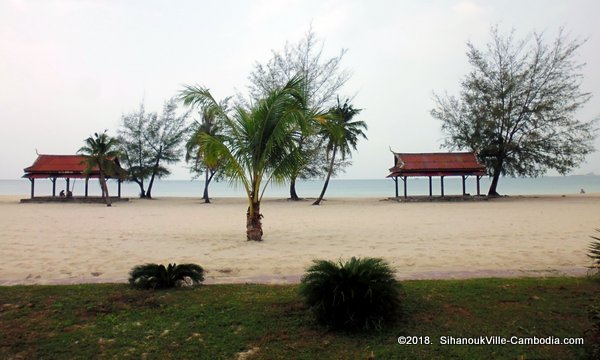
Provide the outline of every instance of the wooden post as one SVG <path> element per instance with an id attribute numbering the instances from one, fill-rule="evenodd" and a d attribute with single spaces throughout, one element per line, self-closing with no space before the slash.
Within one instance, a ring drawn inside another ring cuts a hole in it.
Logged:
<path id="1" fill-rule="evenodd" d="M 121 179 L 118 179 L 118 198 L 121 198 L 121 183 L 122 183 Z"/>
<path id="2" fill-rule="evenodd" d="M 441 176 L 441 197 L 444 197 L 444 176 Z"/>
<path id="3" fill-rule="evenodd" d="M 403 177 L 404 185 L 404 197 L 406 200 L 407 196 L 407 177 L 405 176 Z"/>
<path id="4" fill-rule="evenodd" d="M 33 178 L 28 179 L 30 180 L 31 184 L 31 199 L 35 198 L 34 197 L 34 195 L 35 179 Z"/>
<path id="5" fill-rule="evenodd" d="M 70 190 L 70 178 L 67 177 L 66 180 L 66 188 L 65 195 L 69 195 L 68 194 Z"/>
<path id="6" fill-rule="evenodd" d="M 393 177 L 393 179 L 395 183 L 395 196 L 397 199 L 399 195 L 398 184 L 398 177 L 396 176 L 397 177 Z"/>
<path id="7" fill-rule="evenodd" d="M 432 178 L 433 177 L 429 176 L 429 197 L 432 197 Z"/>
<path id="8" fill-rule="evenodd" d="M 477 175 L 477 196 L 480 196 L 480 182 L 481 176 Z"/>
<path id="9" fill-rule="evenodd" d="M 54 178 L 50 178 L 50 179 L 52 183 L 52 197 L 55 197 L 56 196 L 55 191 L 56 193 L 56 182 L 57 178 L 55 176 Z"/>
<path id="10" fill-rule="evenodd" d="M 466 186 L 465 182 L 466 180 L 466 176 L 464 175 L 462 175 L 462 190 L 463 196 L 466 196 Z"/>
<path id="11" fill-rule="evenodd" d="M 86 177 L 85 180 L 85 197 L 88 197 L 88 185 L 89 177 Z"/>

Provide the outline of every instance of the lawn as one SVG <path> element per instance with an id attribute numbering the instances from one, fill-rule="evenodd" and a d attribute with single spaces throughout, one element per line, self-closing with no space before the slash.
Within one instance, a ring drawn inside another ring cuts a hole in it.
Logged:
<path id="1" fill-rule="evenodd" d="M 404 303 L 402 320 L 380 331 L 347 333 L 331 331 L 316 324 L 298 294 L 298 286 L 238 285 L 214 285 L 162 291 L 144 291 L 131 289 L 125 284 L 79 285 L 71 286 L 24 286 L 0 287 L 0 359 L 64 358 L 231 359 L 449 359 L 584 359 L 594 336 L 589 330 L 592 326 L 587 314 L 590 306 L 597 305 L 600 283 L 586 278 L 528 278 L 524 279 L 486 279 L 451 281 L 407 281 L 402 283 Z M 483 336 L 555 338 L 584 338 L 585 345 L 441 345 L 442 336 L 458 338 Z M 398 336 L 414 336 L 418 342 L 431 344 L 398 345 Z"/>

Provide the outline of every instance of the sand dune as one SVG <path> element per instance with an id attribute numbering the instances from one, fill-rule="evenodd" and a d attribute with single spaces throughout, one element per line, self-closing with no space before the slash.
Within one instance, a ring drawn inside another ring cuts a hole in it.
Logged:
<path id="1" fill-rule="evenodd" d="M 474 202 L 399 203 L 380 199 L 330 199 L 321 206 L 311 206 L 309 201 L 296 202 L 268 198 L 263 203 L 265 241 L 259 243 L 245 241 L 245 218 L 246 202 L 242 199 L 217 198 L 210 204 L 202 204 L 199 199 L 176 198 L 140 200 L 114 204 L 112 208 L 97 204 L 19 204 L 16 197 L 0 197 L 0 284 L 35 284 L 126 281 L 131 266 L 143 263 L 195 262 L 207 269 L 207 282 L 296 282 L 313 259 L 337 259 L 355 256 L 373 256 L 385 258 L 393 265 L 400 279 L 569 274 L 584 274 L 590 262 L 584 253 L 595 228 L 600 228 L 600 194 L 563 197 L 514 197 Z"/>

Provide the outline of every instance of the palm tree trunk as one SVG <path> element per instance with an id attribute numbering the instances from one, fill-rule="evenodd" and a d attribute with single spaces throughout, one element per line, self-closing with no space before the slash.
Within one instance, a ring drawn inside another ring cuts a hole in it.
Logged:
<path id="1" fill-rule="evenodd" d="M 262 241 L 262 237 L 263 233 L 261 220 L 262 216 L 260 213 L 260 201 L 251 200 L 253 201 L 248 209 L 247 216 L 247 241 Z"/>
<path id="2" fill-rule="evenodd" d="M 208 190 L 209 185 L 215 173 L 216 172 L 212 172 L 207 166 L 205 173 L 205 184 L 203 194 L 203 198 L 205 203 L 210 203 L 210 200 Z M 209 177 L 209 173 L 210 171 L 210 175 Z"/>
<path id="3" fill-rule="evenodd" d="M 111 202 L 109 194 L 105 176 L 103 172 L 104 171 L 100 171 L 100 180 L 102 191 L 102 195 L 105 201 L 107 207 L 111 207 Z"/>
<path id="4" fill-rule="evenodd" d="M 334 146 L 331 159 L 329 168 L 324 185 L 323 189 L 322 189 L 321 193 L 317 199 L 312 205 L 320 205 L 321 201 L 322 201 L 328 186 L 328 185 L 333 169 L 337 148 Z"/>
<path id="5" fill-rule="evenodd" d="M 294 177 L 291 179 L 290 186 L 290 200 L 294 201 L 298 201 L 301 200 L 297 194 L 295 186 L 296 184 L 296 177 Z"/>

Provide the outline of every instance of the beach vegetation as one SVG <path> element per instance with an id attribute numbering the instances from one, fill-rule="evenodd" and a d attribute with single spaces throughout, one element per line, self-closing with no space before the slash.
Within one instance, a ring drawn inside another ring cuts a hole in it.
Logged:
<path id="1" fill-rule="evenodd" d="M 592 259 L 592 263 L 589 267 L 593 273 L 593 275 L 600 279 L 600 237 L 596 236 L 591 236 L 592 240 L 593 239 L 588 248 L 587 256 Z M 595 231 L 600 232 L 600 228 Z"/>
<path id="2" fill-rule="evenodd" d="M 296 163 L 302 160 L 294 130 L 305 126 L 306 118 L 306 106 L 302 76 L 292 78 L 285 86 L 274 90 L 264 98 L 249 107 L 238 104 L 230 112 L 215 100 L 208 89 L 200 86 L 186 86 L 181 95 L 184 105 L 197 106 L 213 113 L 221 119 L 222 131 L 219 137 L 205 133 L 201 134 L 199 140 L 204 153 L 204 160 L 210 164 L 220 163 L 224 175 L 233 182 L 242 183 L 248 200 L 248 208 L 246 214 L 246 230 L 247 240 L 261 241 L 263 234 L 262 226 L 261 201 L 267 187 L 271 182 L 280 183 L 290 179 L 294 171 Z"/>
<path id="3" fill-rule="evenodd" d="M 214 108 L 200 109 L 201 121 L 194 121 L 190 127 L 190 136 L 186 143 L 186 151 L 185 160 L 191 165 L 190 170 L 196 177 L 204 175 L 204 182 L 203 199 L 205 203 L 210 203 L 209 186 L 216 174 L 219 179 L 219 169 L 221 165 L 218 157 L 211 162 L 209 156 L 207 156 L 205 147 L 202 146 L 202 138 L 205 134 L 217 138 L 221 138 L 222 125 L 220 122 L 220 118 Z M 227 112 L 229 97 L 219 102 L 219 106 L 223 111 Z"/>
<path id="4" fill-rule="evenodd" d="M 106 129 L 104 132 L 96 133 L 84 140 L 85 145 L 78 150 L 78 153 L 84 156 L 85 169 L 84 172 L 87 176 L 96 168 L 99 172 L 99 180 L 103 199 L 105 200 L 106 206 L 111 207 L 111 202 L 106 180 L 107 177 L 122 177 L 121 170 L 117 165 L 115 161 L 119 156 L 118 145 L 118 140 L 108 135 Z"/>
<path id="5" fill-rule="evenodd" d="M 188 132 L 187 120 L 190 113 L 177 114 L 177 99 L 170 99 L 164 104 L 162 113 L 146 112 L 144 104 L 141 104 L 137 111 L 123 115 L 118 132 L 119 145 L 123 163 L 127 167 L 130 181 L 137 183 L 140 189 L 140 198 L 152 199 L 152 190 L 155 179 L 167 176 L 170 172 L 166 165 L 178 162 L 184 153 L 182 145 Z"/>
<path id="6" fill-rule="evenodd" d="M 435 95 L 436 106 L 431 112 L 432 116 L 442 122 L 442 131 L 447 135 L 443 146 L 451 150 L 465 150 L 474 151 L 492 179 L 488 193 L 492 196 L 498 195 L 497 187 L 501 175 L 518 176 L 539 176 L 552 169 L 563 175 L 582 163 L 587 155 L 594 151 L 593 143 L 596 136 L 595 121 L 578 119 L 580 109 L 589 101 L 591 94 L 581 90 L 583 64 L 576 58 L 585 41 L 569 38 L 561 28 L 553 42 L 548 42 L 544 33 L 534 33 L 523 40 L 516 39 L 514 30 L 507 34 L 501 34 L 497 26 L 491 29 L 491 40 L 483 49 L 470 42 L 467 43 L 467 57 L 472 70 L 461 81 L 461 91 L 459 97 L 448 95 Z"/>
<path id="7" fill-rule="evenodd" d="M 314 316 L 307 308 L 298 292 L 299 285 L 211 285 L 156 291 L 140 291 L 125 284 L 97 284 L 44 286 L 0 286 L 0 359 L 73 358 L 139 358 L 234 359 L 252 351 L 252 359 L 497 359 L 585 359 L 588 355 L 593 333 L 588 331 L 595 324 L 588 315 L 589 304 L 597 302 L 600 283 L 584 278 L 563 277 L 556 278 L 486 279 L 419 281 L 403 281 L 402 320 L 388 324 L 379 331 L 361 332 L 331 331 L 328 327 L 315 326 Z M 457 338 L 479 338 L 483 336 L 542 338 L 582 338 L 586 344 L 536 345 L 441 345 L 441 336 Z M 399 336 L 411 337 L 413 345 L 398 345 Z"/>
<path id="8" fill-rule="evenodd" d="M 252 101 L 256 102 L 265 97 L 274 90 L 283 86 L 298 74 L 304 78 L 303 89 L 306 99 L 306 118 L 310 119 L 313 113 L 317 113 L 334 105 L 336 95 L 350 78 L 352 74 L 340 66 L 347 50 L 342 48 L 337 55 L 327 58 L 324 54 L 324 41 L 319 39 L 311 27 L 297 43 L 291 43 L 287 42 L 282 50 L 272 52 L 272 57 L 265 63 L 256 63 L 249 77 L 250 82 L 249 89 Z M 319 125 L 308 120 L 303 128 L 294 129 L 299 133 L 296 137 L 298 150 L 301 155 L 295 164 L 289 180 L 290 184 L 289 191 L 291 200 L 301 200 L 296 190 L 296 179 L 312 179 L 325 176 L 328 163 L 326 159 L 327 155 L 322 146 L 322 140 L 318 135 Z M 339 162 L 337 167 L 343 167 L 347 163 Z"/>
<path id="9" fill-rule="evenodd" d="M 204 279 L 204 271 L 202 267 L 196 264 L 170 264 L 166 265 L 149 263 L 147 264 L 135 266 L 131 271 L 129 275 L 129 282 L 131 286 L 141 289 L 161 289 L 170 288 L 186 284 L 197 285 L 201 283 Z"/>
<path id="10" fill-rule="evenodd" d="M 394 277 L 394 273 L 390 266 L 381 258 L 357 258 L 353 257 L 349 260 L 336 262 L 324 260 L 315 260 L 302 279 L 300 293 L 304 298 L 306 303 L 320 323 L 339 329 L 380 329 L 387 322 L 392 322 L 397 319 L 401 306 L 400 286 Z"/>
<path id="11" fill-rule="evenodd" d="M 359 138 L 368 139 L 364 131 L 368 130 L 365 121 L 356 120 L 353 118 L 363 110 L 361 109 L 355 109 L 348 98 L 342 105 L 338 97 L 336 106 L 330 109 L 328 115 L 324 120 L 320 122 L 321 128 L 318 135 L 324 140 L 327 157 L 329 163 L 323 187 L 319 196 L 313 203 L 313 205 L 320 205 L 323 199 L 329 183 L 330 178 L 335 169 L 336 157 L 338 153 L 342 162 L 351 156 L 352 150 L 356 150 Z"/>

